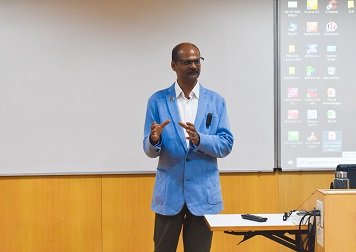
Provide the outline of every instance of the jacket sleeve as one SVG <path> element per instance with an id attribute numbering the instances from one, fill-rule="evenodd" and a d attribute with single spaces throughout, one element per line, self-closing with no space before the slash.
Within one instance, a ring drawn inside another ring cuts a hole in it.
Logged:
<path id="1" fill-rule="evenodd" d="M 144 127 L 144 131 L 143 148 L 145 153 L 148 157 L 155 158 L 159 156 L 161 151 L 161 140 L 158 144 L 154 145 L 151 144 L 149 139 L 150 135 L 150 129 L 152 122 L 157 121 L 155 122 L 160 123 L 158 120 L 157 110 L 156 109 L 153 102 L 153 98 L 151 97 L 148 102 L 147 107 L 145 121 Z"/>

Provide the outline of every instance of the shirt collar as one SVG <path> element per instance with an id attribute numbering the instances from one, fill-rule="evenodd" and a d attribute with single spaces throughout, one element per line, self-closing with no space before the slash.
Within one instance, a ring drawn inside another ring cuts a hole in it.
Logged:
<path id="1" fill-rule="evenodd" d="M 200 84 L 198 81 L 197 83 L 194 87 L 190 94 L 190 97 L 194 97 L 195 96 L 198 100 L 199 98 Z M 176 80 L 175 84 L 175 88 L 176 98 L 177 98 L 182 95 L 183 97 L 183 92 Z"/>

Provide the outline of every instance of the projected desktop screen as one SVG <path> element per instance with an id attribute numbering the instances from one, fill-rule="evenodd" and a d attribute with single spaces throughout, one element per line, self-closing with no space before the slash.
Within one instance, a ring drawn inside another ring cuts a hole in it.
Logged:
<path id="1" fill-rule="evenodd" d="M 356 41 L 356 21 L 354 0 L 335 1 L 323 0 L 304 0 L 292 1 L 280 0 L 279 5 L 279 103 L 280 142 L 279 165 L 283 170 L 323 170 L 334 169 L 339 164 L 356 163 Z"/>

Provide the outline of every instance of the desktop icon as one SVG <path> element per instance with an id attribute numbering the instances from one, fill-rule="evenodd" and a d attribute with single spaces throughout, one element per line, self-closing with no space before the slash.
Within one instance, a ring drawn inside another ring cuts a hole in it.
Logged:
<path id="1" fill-rule="evenodd" d="M 295 75 L 295 67 L 289 67 L 289 75 Z"/>
<path id="2" fill-rule="evenodd" d="M 318 51 L 318 44 L 307 44 L 307 46 L 306 50 L 307 54 L 316 54 Z"/>
<path id="3" fill-rule="evenodd" d="M 317 92 L 317 88 L 307 88 L 307 98 L 316 98 L 318 97 Z"/>
<path id="4" fill-rule="evenodd" d="M 353 9 L 354 7 L 354 0 L 350 0 L 352 1 L 348 1 L 348 9 Z"/>
<path id="5" fill-rule="evenodd" d="M 342 135 L 342 131 L 322 131 L 322 144 L 323 152 L 339 152 L 341 155 L 341 153 L 343 150 Z"/>
<path id="6" fill-rule="evenodd" d="M 295 45 L 289 45 L 289 53 L 295 53 Z"/>
<path id="7" fill-rule="evenodd" d="M 315 71 L 315 67 L 311 66 L 307 66 L 307 76 L 309 76 L 313 74 L 316 70 Z"/>
<path id="8" fill-rule="evenodd" d="M 332 32 L 336 31 L 337 27 L 337 24 L 334 22 L 329 22 L 326 26 L 326 32 Z"/>
<path id="9" fill-rule="evenodd" d="M 298 88 L 288 88 L 288 92 L 287 94 L 288 98 L 298 98 Z"/>
<path id="10" fill-rule="evenodd" d="M 307 22 L 307 29 L 306 27 L 307 32 L 318 32 L 318 22 Z"/>
<path id="11" fill-rule="evenodd" d="M 297 1 L 288 1 L 288 8 L 297 8 Z"/>
<path id="12" fill-rule="evenodd" d="M 332 45 L 328 46 L 327 47 L 327 52 L 336 52 L 336 46 L 330 46 Z"/>
<path id="13" fill-rule="evenodd" d="M 335 75 L 336 71 L 336 67 L 328 67 L 328 74 L 331 75 Z"/>
<path id="14" fill-rule="evenodd" d="M 331 0 L 328 2 L 328 6 L 327 4 L 326 9 L 331 10 L 338 8 L 337 7 L 337 1 L 335 0 Z"/>
<path id="15" fill-rule="evenodd" d="M 307 119 L 317 119 L 317 110 L 307 110 Z"/>
<path id="16" fill-rule="evenodd" d="M 288 131 L 288 141 L 299 141 L 299 131 Z"/>
<path id="17" fill-rule="evenodd" d="M 328 131 L 328 140 L 331 141 L 335 141 L 337 138 L 337 133 L 334 131 Z"/>
<path id="18" fill-rule="evenodd" d="M 327 113 L 327 118 L 330 119 L 335 119 L 336 118 L 336 114 L 335 110 L 328 110 Z"/>
<path id="19" fill-rule="evenodd" d="M 336 97 L 336 92 L 334 88 L 328 88 L 327 91 L 327 95 L 329 98 L 333 98 Z"/>
<path id="20" fill-rule="evenodd" d="M 296 25 L 298 24 L 292 23 L 289 24 L 289 30 L 288 28 L 289 31 L 294 32 L 296 31 L 298 26 Z"/>
<path id="21" fill-rule="evenodd" d="M 297 120 L 299 117 L 298 113 L 300 112 L 297 110 L 288 110 L 288 119 L 293 120 Z"/>
<path id="22" fill-rule="evenodd" d="M 317 138 L 314 132 L 311 132 L 310 136 L 307 138 L 309 142 L 310 141 L 316 141 L 317 139 Z"/>
<path id="23" fill-rule="evenodd" d="M 307 10 L 318 10 L 318 0 L 307 0 Z"/>

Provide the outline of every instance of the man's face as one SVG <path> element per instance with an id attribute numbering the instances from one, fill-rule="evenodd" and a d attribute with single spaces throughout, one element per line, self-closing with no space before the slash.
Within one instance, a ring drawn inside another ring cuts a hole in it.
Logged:
<path id="1" fill-rule="evenodd" d="M 177 57 L 177 61 L 172 61 L 171 63 L 172 69 L 176 72 L 178 81 L 178 83 L 187 83 L 187 82 L 195 84 L 200 74 L 201 65 L 200 62 L 200 55 L 199 50 L 195 47 L 191 45 L 187 44 L 189 45 L 184 45 L 178 52 Z"/>

